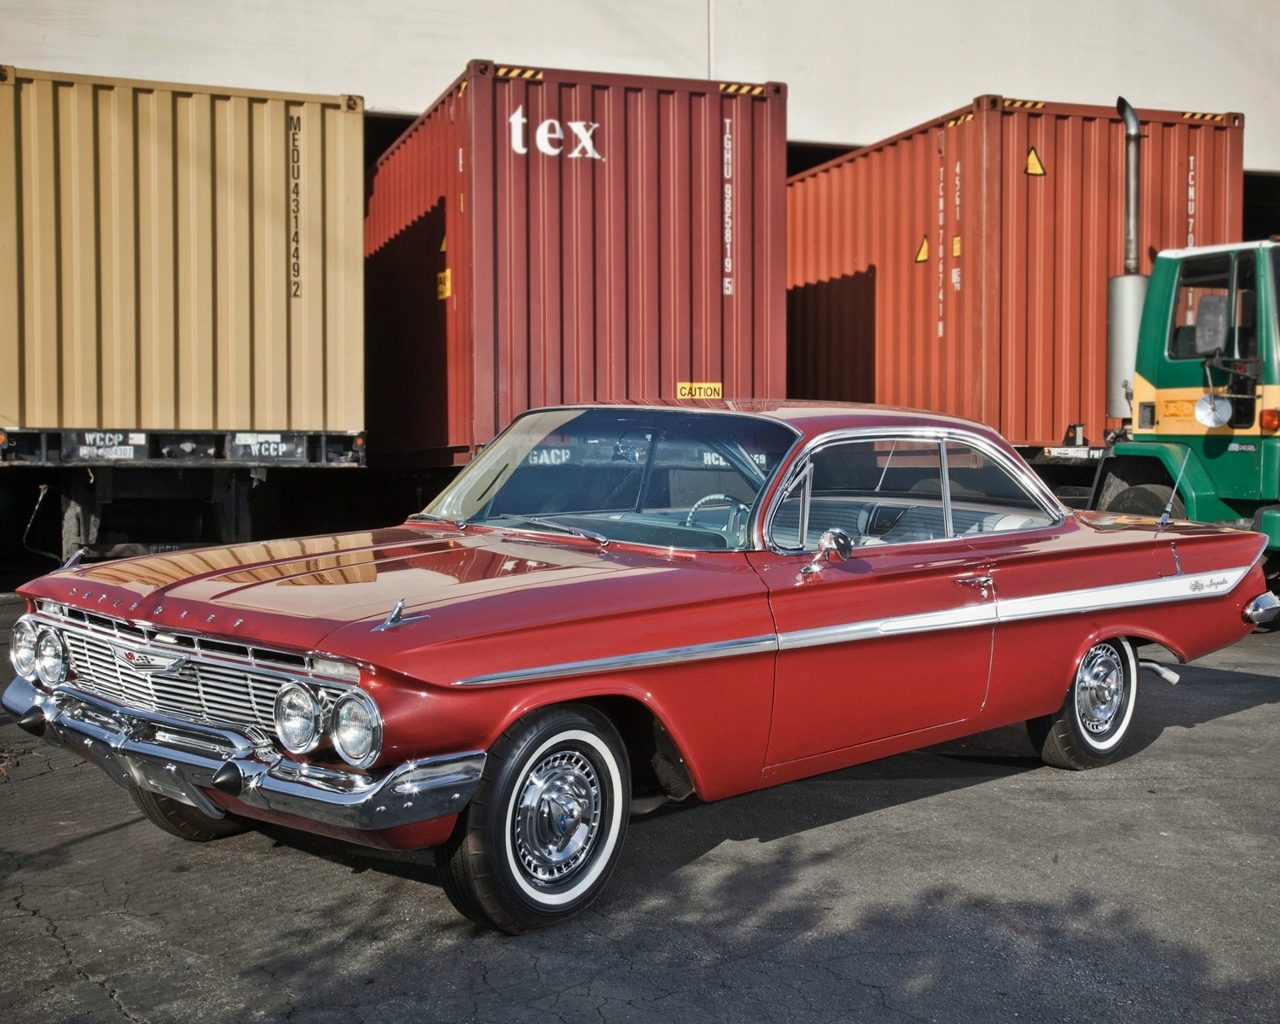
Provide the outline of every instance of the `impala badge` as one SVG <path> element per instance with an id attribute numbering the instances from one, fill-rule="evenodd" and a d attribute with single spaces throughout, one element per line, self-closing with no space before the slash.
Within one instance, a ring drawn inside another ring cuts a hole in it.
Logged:
<path id="1" fill-rule="evenodd" d="M 113 647 L 116 658 L 139 672 L 172 675 L 178 674 L 186 664 L 188 659 L 182 656 L 166 656 L 119 647 Z"/>

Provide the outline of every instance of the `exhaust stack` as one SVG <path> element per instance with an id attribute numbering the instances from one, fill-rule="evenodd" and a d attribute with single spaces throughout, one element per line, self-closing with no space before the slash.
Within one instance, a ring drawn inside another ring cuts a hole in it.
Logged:
<path id="1" fill-rule="evenodd" d="M 1133 385 L 1137 348 L 1143 306 L 1147 292 L 1148 278 L 1139 274 L 1140 264 L 1139 247 L 1140 153 L 1141 128 L 1135 109 L 1121 96 L 1117 101 L 1117 112 L 1124 121 L 1126 142 L 1124 225 L 1124 273 L 1108 280 L 1107 365 L 1107 417 L 1131 420 Z"/>
<path id="2" fill-rule="evenodd" d="M 1139 141 L 1141 137 L 1140 124 L 1135 110 L 1122 96 L 1117 101 L 1117 110 L 1125 124 L 1126 150 L 1124 209 L 1124 275 L 1135 275 L 1139 273 L 1138 235 L 1139 221 L 1138 201 L 1139 197 L 1140 158 Z"/>

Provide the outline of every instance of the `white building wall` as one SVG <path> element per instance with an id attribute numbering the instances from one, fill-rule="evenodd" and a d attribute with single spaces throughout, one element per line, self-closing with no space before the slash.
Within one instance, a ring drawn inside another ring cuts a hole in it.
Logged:
<path id="1" fill-rule="evenodd" d="M 57 71 L 289 91 L 361 94 L 372 111 L 420 113 L 474 57 L 531 65 L 789 84 L 790 137 L 796 141 L 845 144 L 870 143 L 965 104 L 979 94 L 1110 105 L 1121 94 L 1139 107 L 1246 114 L 1245 167 L 1280 173 L 1280 2 L 1269 0 L 812 0 L 152 0 L 0 0 L 0 63 Z"/>

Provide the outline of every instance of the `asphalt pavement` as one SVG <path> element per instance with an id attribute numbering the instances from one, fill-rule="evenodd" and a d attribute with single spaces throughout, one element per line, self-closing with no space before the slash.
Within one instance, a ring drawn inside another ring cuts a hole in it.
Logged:
<path id="1" fill-rule="evenodd" d="M 267 827 L 206 845 L 188 843 L 156 830 L 105 775 L 67 750 L 47 747 L 0 714 L 0 1017 L 17 1022 L 369 1022 L 676 1021 L 1203 1022 L 1280 1020 L 1280 812 L 1280 633 L 1259 633 L 1190 667 L 1174 687 L 1144 672 L 1129 756 L 1103 769 L 1074 774 L 1041 766 L 1019 726 L 718 803 L 672 808 L 632 822 L 620 868 L 593 909 L 566 925 L 513 938 L 480 931 L 457 915 L 443 895 L 429 854 L 390 854 Z M 9 680 L 8 629 L 20 606 L 0 602 L 1 681 Z"/>

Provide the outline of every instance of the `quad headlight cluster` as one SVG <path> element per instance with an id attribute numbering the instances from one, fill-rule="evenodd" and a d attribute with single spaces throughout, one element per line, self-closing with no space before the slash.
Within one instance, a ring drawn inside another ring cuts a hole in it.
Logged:
<path id="1" fill-rule="evenodd" d="M 300 683 L 290 681 L 280 689 L 275 700 L 274 715 L 277 735 L 282 745 L 291 753 L 304 754 L 314 750 L 327 731 L 335 749 L 343 760 L 355 767 L 366 767 L 374 761 L 380 752 L 382 727 L 380 716 L 371 698 L 361 690 L 350 690 L 338 699 L 327 715 L 314 691 Z"/>
<path id="2" fill-rule="evenodd" d="M 10 660 L 19 675 L 29 679 L 36 678 L 45 685 L 51 687 L 59 685 L 66 679 L 70 669 L 70 656 L 65 642 L 57 631 L 51 628 L 38 626 L 33 620 L 23 617 L 14 625 L 11 635 Z"/>
<path id="3" fill-rule="evenodd" d="M 351 766 L 363 768 L 373 763 L 380 753 L 382 740 L 382 720 L 373 699 L 361 689 L 349 689 L 326 711 L 318 691 L 297 680 L 290 680 L 279 689 L 274 704 L 274 722 L 279 742 L 291 754 L 305 754 L 314 750 L 327 734 L 339 756 Z M 55 687 L 67 680 L 71 669 L 70 651 L 60 632 L 24 615 L 15 624 L 11 632 L 10 659 L 19 676 L 37 680 L 47 687 Z M 312 664 L 314 670 L 353 682 L 359 679 L 359 668 L 349 663 L 317 658 Z"/>

